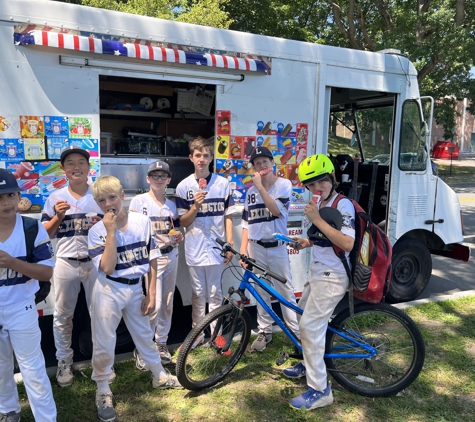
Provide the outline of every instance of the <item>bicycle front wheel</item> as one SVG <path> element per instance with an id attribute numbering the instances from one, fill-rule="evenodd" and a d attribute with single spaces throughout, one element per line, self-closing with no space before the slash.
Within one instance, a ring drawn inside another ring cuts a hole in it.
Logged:
<path id="1" fill-rule="evenodd" d="M 328 329 L 326 341 L 326 354 L 341 354 L 347 357 L 325 358 L 327 368 L 337 382 L 350 391 L 364 396 L 375 397 L 382 397 L 394 395 L 410 385 L 417 377 L 422 369 L 425 357 L 425 349 L 423 337 L 418 327 L 412 319 L 402 311 L 385 303 L 378 304 L 362 304 L 354 306 L 354 316 L 350 315 L 349 308 L 341 312 L 330 322 L 331 326 L 359 342 L 375 348 L 377 353 L 373 357 L 363 358 L 351 355 L 368 354 L 363 348 L 333 332 Z"/>
<path id="2" fill-rule="evenodd" d="M 196 391 L 213 386 L 225 378 L 238 362 L 244 353 L 250 338 L 251 328 L 250 316 L 246 310 L 241 311 L 230 303 L 211 312 L 198 324 L 193 328 L 184 341 L 177 359 L 176 368 L 177 377 L 182 386 L 190 390 Z M 232 343 L 229 348 L 225 347 L 231 339 Z"/>

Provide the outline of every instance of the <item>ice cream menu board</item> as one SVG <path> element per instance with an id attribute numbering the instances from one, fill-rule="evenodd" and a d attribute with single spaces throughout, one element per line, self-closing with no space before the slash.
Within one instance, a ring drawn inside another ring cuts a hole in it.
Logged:
<path id="1" fill-rule="evenodd" d="M 275 174 L 288 179 L 292 182 L 293 192 L 292 202 L 302 202 L 305 189 L 299 182 L 297 170 L 299 164 L 307 157 L 308 123 L 281 122 L 269 119 L 263 119 L 256 122 L 255 132 L 245 136 L 233 136 L 231 116 L 231 111 L 216 110 L 216 143 L 215 147 L 216 171 L 230 181 L 233 189 L 236 202 L 243 202 L 246 190 L 252 185 L 252 175 L 254 171 L 250 161 L 250 154 L 255 146 L 265 146 L 274 154 Z"/>
<path id="2" fill-rule="evenodd" d="M 61 153 L 66 147 L 75 146 L 88 150 L 91 156 L 89 178 L 91 184 L 99 174 L 99 143 L 97 139 L 92 139 L 92 117 L 23 115 L 17 116 L 2 114 L 0 109 L 0 160 L 4 162 L 5 168 L 14 174 L 22 191 L 22 199 L 20 203 L 20 211 L 27 213 L 40 213 L 48 196 L 57 189 L 66 186 L 68 182 L 61 169 L 59 161 Z"/>

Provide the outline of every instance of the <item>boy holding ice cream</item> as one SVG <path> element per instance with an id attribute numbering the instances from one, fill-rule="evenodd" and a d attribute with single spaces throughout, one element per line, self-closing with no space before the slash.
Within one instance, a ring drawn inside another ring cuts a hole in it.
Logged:
<path id="1" fill-rule="evenodd" d="M 53 283 L 55 295 L 55 306 L 53 320 L 53 330 L 58 366 L 56 377 L 58 384 L 62 387 L 70 386 L 74 380 L 72 371 L 73 351 L 71 347 L 73 323 L 72 321 L 80 288 L 82 283 L 84 288 L 87 304 L 89 309 L 92 289 L 97 276 L 96 271 L 88 254 L 88 231 L 93 224 L 100 220 L 103 215 L 92 195 L 87 181 L 90 166 L 89 162 L 90 154 L 84 149 L 73 147 L 69 147 L 62 152 L 60 159 L 61 168 L 69 181 L 69 186 L 64 187 L 52 193 L 46 201 L 42 216 L 42 222 L 50 237 L 57 239 L 56 248 L 56 270 L 54 274 Z"/>

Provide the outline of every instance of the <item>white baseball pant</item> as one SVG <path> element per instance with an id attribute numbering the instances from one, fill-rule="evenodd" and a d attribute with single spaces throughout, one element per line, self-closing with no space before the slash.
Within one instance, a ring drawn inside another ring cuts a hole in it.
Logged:
<path id="1" fill-rule="evenodd" d="M 315 262 L 311 264 L 309 276 L 309 281 L 306 285 L 302 297 L 306 302 L 304 305 L 304 312 L 300 320 L 300 329 L 304 360 L 306 369 L 307 385 L 318 391 L 323 391 L 327 385 L 327 375 L 324 357 L 326 334 L 329 319 L 333 313 L 336 306 L 344 296 L 349 286 L 349 282 L 346 272 L 338 272 L 319 262 Z"/>
<path id="2" fill-rule="evenodd" d="M 276 291 L 282 295 L 285 299 L 297 306 L 290 268 L 290 263 L 287 250 L 287 246 L 283 245 L 272 248 L 265 248 L 254 242 L 249 242 L 248 247 L 249 256 L 257 260 L 257 262 L 262 264 L 270 270 L 286 278 L 288 282 L 284 284 L 278 281 L 274 281 L 273 285 Z M 259 332 L 272 333 L 272 325 L 274 321 L 261 305 L 257 303 L 257 319 Z M 282 314 L 286 323 L 293 332 L 299 337 L 299 326 L 296 313 L 283 305 L 281 305 Z M 271 306 L 270 296 L 263 289 L 256 287 L 259 293 L 267 304 Z"/>
<path id="3" fill-rule="evenodd" d="M 55 422 L 57 414 L 50 381 L 46 372 L 44 357 L 40 346 L 41 334 L 38 323 L 38 315 L 33 296 L 29 299 L 9 306 L 0 306 L 0 359 L 0 413 L 7 413 L 13 411 L 20 412 L 21 407 L 19 403 L 17 387 L 13 376 L 14 372 L 13 352 L 18 362 L 34 419 L 38 422 Z"/>
<path id="4" fill-rule="evenodd" d="M 73 325 L 73 318 L 81 285 L 82 282 L 85 292 L 86 300 L 89 311 L 90 309 L 92 290 L 97 276 L 97 272 L 91 261 L 85 262 L 81 262 L 70 260 L 66 258 L 57 258 L 54 274 L 53 282 L 55 297 L 55 306 L 53 318 L 53 332 L 56 350 L 56 357 L 58 361 L 74 357 L 72 347 L 71 349 Z"/>
<path id="5" fill-rule="evenodd" d="M 171 326 L 172 315 L 173 311 L 173 300 L 176 283 L 177 272 L 178 268 L 178 248 L 174 248 L 170 253 L 162 256 L 157 259 L 157 271 L 156 294 L 156 305 L 155 309 L 150 315 L 150 324 L 155 337 L 155 343 L 166 343 Z"/>
<path id="6" fill-rule="evenodd" d="M 189 270 L 190 274 L 192 291 L 192 327 L 196 326 L 203 318 L 206 312 L 206 302 L 208 301 L 209 305 L 208 308 L 210 312 L 221 306 L 223 297 L 221 286 L 221 278 L 225 267 L 224 263 L 220 265 L 200 266 L 189 266 Z"/>
<path id="7" fill-rule="evenodd" d="M 116 330 L 122 317 L 137 349 L 147 366 L 158 379 L 158 374 L 164 372 L 159 354 L 153 343 L 153 333 L 150 327 L 149 317 L 142 314 L 141 305 L 144 296 L 141 282 L 134 285 L 126 285 L 108 279 L 100 275 L 94 286 L 91 307 L 91 317 L 93 348 L 92 364 L 93 372 L 91 378 L 98 384 L 106 384 L 112 372 L 112 366 L 114 362 L 116 339 Z"/>

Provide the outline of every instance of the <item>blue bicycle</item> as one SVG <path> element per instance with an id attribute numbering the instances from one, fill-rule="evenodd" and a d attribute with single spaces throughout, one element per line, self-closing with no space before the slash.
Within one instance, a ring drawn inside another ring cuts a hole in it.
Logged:
<path id="1" fill-rule="evenodd" d="M 353 314 L 347 309 L 337 314 L 329 323 L 326 339 L 325 362 L 328 370 L 337 382 L 350 391 L 364 396 L 379 397 L 394 395 L 409 386 L 417 377 L 422 369 L 425 357 L 425 348 L 422 335 L 418 327 L 410 317 L 400 310 L 385 303 L 375 304 L 364 303 L 355 305 Z M 211 312 L 196 326 L 190 331 L 181 348 L 176 365 L 176 373 L 181 384 L 187 389 L 196 391 L 213 386 L 225 378 L 238 362 L 246 350 L 251 335 L 251 319 L 244 306 L 248 301 L 246 290 L 259 302 L 293 343 L 298 354 L 282 352 L 275 362 L 279 365 L 283 363 L 290 357 L 302 359 L 302 347 L 298 338 L 279 316 L 266 304 L 254 286 L 258 286 L 274 297 L 277 301 L 301 315 L 304 311 L 285 300 L 273 287 L 262 280 L 271 277 L 279 282 L 286 283 L 285 279 L 260 265 L 254 260 L 235 251 L 229 243 L 219 242 L 222 247 L 222 255 L 230 251 L 247 265 L 237 290 L 231 287 L 221 307 Z M 237 294 L 239 301 L 232 297 Z"/>

